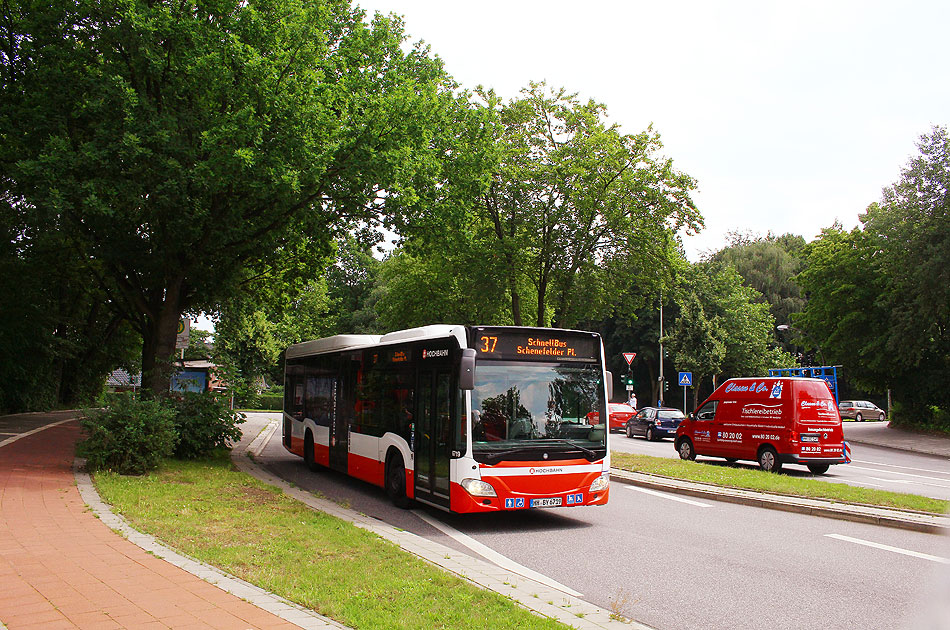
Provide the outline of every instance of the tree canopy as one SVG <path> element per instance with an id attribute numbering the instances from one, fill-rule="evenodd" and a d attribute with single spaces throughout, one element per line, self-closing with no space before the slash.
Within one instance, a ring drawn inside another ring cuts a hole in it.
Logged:
<path id="1" fill-rule="evenodd" d="M 884 189 L 881 202 L 871 204 L 861 218 L 862 227 L 846 232 L 836 225 L 804 248 L 805 269 L 796 279 L 808 294 L 808 305 L 796 321 L 818 341 L 829 360 L 842 364 L 856 382 L 871 390 L 893 389 L 896 400 L 903 405 L 905 419 L 929 421 L 939 407 L 945 413 L 950 407 L 950 260 L 950 139 L 946 129 L 938 126 L 918 141 L 919 155 L 911 159 L 896 183 Z"/>
<path id="2" fill-rule="evenodd" d="M 721 377 L 764 376 L 769 368 L 794 366 L 793 358 L 776 346 L 774 331 L 775 321 L 760 293 L 744 284 L 742 278 L 732 266 L 720 262 L 708 261 L 692 265 L 682 277 L 676 297 L 680 312 L 666 339 L 678 369 L 694 372 L 694 404 L 705 379 L 710 378 L 713 389 Z"/>
<path id="3" fill-rule="evenodd" d="M 405 223 L 395 226 L 405 238 L 405 247 L 420 265 L 430 255 L 461 263 L 447 266 L 480 282 L 482 296 L 494 296 L 503 290 L 508 304 L 507 312 L 496 316 L 513 324 L 568 327 L 611 313 L 634 277 L 655 287 L 679 251 L 675 235 L 680 229 L 699 230 L 702 221 L 689 195 L 696 185 L 692 178 L 675 170 L 670 159 L 660 156 L 660 138 L 651 128 L 638 134 L 626 134 L 607 122 L 606 107 L 593 101 L 582 102 L 564 90 L 552 90 L 542 83 L 533 83 L 507 105 L 488 92 L 481 92 L 456 115 L 460 130 L 443 145 L 444 163 L 456 167 L 440 174 L 443 185 L 430 189 L 434 195 L 418 206 L 424 214 L 406 214 Z M 449 287 L 444 277 L 420 274 L 420 281 L 437 281 Z M 461 154 L 467 155 L 464 169 L 458 168 Z"/>
<path id="4" fill-rule="evenodd" d="M 108 297 L 108 305 L 142 335 L 144 380 L 156 393 L 167 389 L 167 370 L 160 369 L 173 352 L 176 323 L 183 312 L 211 308 L 244 282 L 294 260 L 326 256 L 334 232 L 375 215 L 388 190 L 403 190 L 413 168 L 412 150 L 427 147 L 432 123 L 452 87 L 438 62 L 419 48 L 404 53 L 402 26 L 396 19 L 377 17 L 369 27 L 347 0 L 310 3 L 297 0 L 228 0 L 214 3 L 138 1 L 119 3 L 79 0 L 74 3 L 17 2 L 0 26 L 3 65 L 0 89 L 0 179 L 7 204 L 33 228 L 61 231 L 76 256 L 91 261 L 92 276 Z"/>

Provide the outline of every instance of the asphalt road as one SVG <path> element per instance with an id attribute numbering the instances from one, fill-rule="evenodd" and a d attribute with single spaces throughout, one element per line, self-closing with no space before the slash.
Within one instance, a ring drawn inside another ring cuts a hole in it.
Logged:
<path id="1" fill-rule="evenodd" d="M 946 500 L 950 500 L 950 462 L 947 458 L 860 444 L 851 443 L 852 464 L 831 466 L 828 472 L 823 475 L 812 475 L 805 466 L 787 465 L 783 467 L 783 474 L 812 478 L 825 481 L 913 494 Z M 650 443 L 641 437 L 627 438 L 623 433 L 612 433 L 610 450 L 663 457 L 678 458 L 671 438 Z M 728 465 L 724 459 L 699 456 L 696 460 L 714 465 Z M 757 467 L 754 462 L 738 462 L 733 466 Z"/>
<path id="2" fill-rule="evenodd" d="M 613 482 L 610 503 L 603 507 L 525 511 L 486 515 L 451 515 L 424 506 L 404 511 L 391 506 L 381 489 L 334 472 L 311 473 L 300 459 L 283 451 L 278 431 L 255 460 L 299 486 L 391 524 L 493 562 L 532 570 L 581 595 L 588 601 L 659 629 L 793 627 L 797 629 L 860 628 L 925 628 L 950 630 L 950 537 L 920 533 L 657 492 Z M 39 423 L 24 419 L 0 429 L 0 433 L 30 430 Z M 276 414 L 254 414 L 250 424 L 260 426 Z"/>
<path id="3" fill-rule="evenodd" d="M 449 515 L 423 506 L 406 512 L 390 505 L 381 489 L 332 472 L 307 472 L 301 459 L 284 452 L 277 433 L 256 461 L 297 485 L 389 523 L 488 560 L 512 562 L 542 574 L 600 606 L 660 629 L 793 627 L 798 628 L 894 628 L 913 627 L 950 628 L 950 537 L 919 533 L 641 490 L 621 483 L 612 483 L 610 503 L 604 507 L 526 511 L 491 515 Z"/>

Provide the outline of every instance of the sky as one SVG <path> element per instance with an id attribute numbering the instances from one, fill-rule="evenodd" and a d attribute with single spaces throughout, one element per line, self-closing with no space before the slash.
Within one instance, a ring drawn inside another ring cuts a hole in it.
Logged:
<path id="1" fill-rule="evenodd" d="M 707 226 L 698 236 L 683 236 L 687 256 L 693 261 L 724 246 L 729 231 L 802 235 L 809 241 L 837 221 L 850 230 L 870 203 L 881 200 L 881 189 L 898 180 L 921 135 L 950 122 L 950 47 L 946 46 L 945 27 L 950 21 L 950 1 L 867 2 L 801 1 L 797 3 L 609 0 L 578 2 L 522 0 L 463 2 L 427 0 L 355 0 L 366 12 L 402 15 L 411 42 L 423 40 L 463 88 L 488 87 L 507 100 L 514 97 L 531 81 L 542 81 L 604 104 L 611 122 L 634 134 L 653 124 L 676 168 L 699 180 L 693 198 Z"/>

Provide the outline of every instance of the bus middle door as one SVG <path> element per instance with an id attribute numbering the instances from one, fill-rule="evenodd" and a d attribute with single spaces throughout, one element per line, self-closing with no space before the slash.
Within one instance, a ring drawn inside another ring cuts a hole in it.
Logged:
<path id="1" fill-rule="evenodd" d="M 355 420 L 356 391 L 360 368 L 360 358 L 358 354 L 344 354 L 340 359 L 338 375 L 335 387 L 336 391 L 336 408 L 330 424 L 329 467 L 340 472 L 349 473 L 348 467 L 349 459 L 349 434 L 350 426 Z"/>
<path id="2" fill-rule="evenodd" d="M 450 468 L 449 447 L 451 443 L 452 419 L 451 398 L 451 375 L 449 371 L 425 369 L 418 372 L 417 405 L 414 452 L 415 456 L 415 497 L 423 501 L 449 507 L 450 485 L 449 480 Z"/>

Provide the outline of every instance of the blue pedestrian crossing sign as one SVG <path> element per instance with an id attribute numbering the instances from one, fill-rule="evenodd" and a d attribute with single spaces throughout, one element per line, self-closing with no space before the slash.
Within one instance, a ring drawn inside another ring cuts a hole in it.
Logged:
<path id="1" fill-rule="evenodd" d="M 692 387 L 692 372 L 679 372 L 679 385 L 685 387 Z"/>

